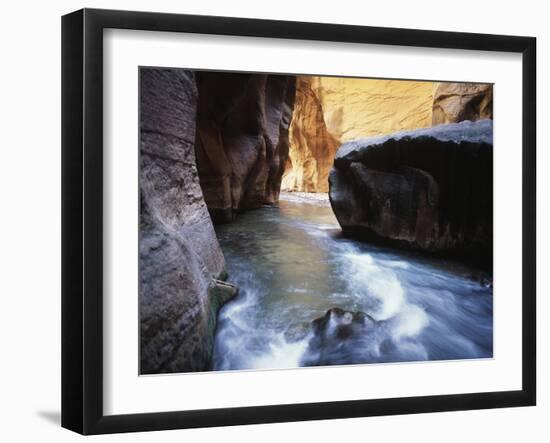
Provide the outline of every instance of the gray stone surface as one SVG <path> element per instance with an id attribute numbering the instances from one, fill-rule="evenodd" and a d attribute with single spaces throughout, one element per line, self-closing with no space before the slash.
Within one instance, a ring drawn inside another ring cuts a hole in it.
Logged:
<path id="1" fill-rule="evenodd" d="M 180 70 L 143 68 L 140 72 L 141 89 L 140 114 L 140 240 L 139 248 L 140 346 L 141 373 L 177 372 L 206 370 L 210 362 L 217 309 L 237 290 L 232 286 L 214 279 L 225 278 L 225 263 L 202 195 L 195 163 L 194 145 L 197 93 L 193 72 Z"/>

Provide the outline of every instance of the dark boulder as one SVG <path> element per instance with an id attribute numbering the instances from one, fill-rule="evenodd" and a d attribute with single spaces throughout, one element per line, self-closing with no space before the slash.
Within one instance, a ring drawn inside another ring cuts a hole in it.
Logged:
<path id="1" fill-rule="evenodd" d="M 338 151 L 329 177 L 331 206 L 344 232 L 350 235 L 397 246 L 465 257 L 490 267 L 492 262 L 493 186 L 493 163 L 492 120 L 482 120 L 475 122 L 463 122 L 357 140 L 343 144 Z"/>

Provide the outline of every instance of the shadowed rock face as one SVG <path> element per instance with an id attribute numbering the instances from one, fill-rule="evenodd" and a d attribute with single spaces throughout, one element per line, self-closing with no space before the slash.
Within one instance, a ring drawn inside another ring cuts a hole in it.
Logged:
<path id="1" fill-rule="evenodd" d="M 212 351 L 213 335 L 218 308 L 236 293 L 236 287 L 216 279 L 225 277 L 225 263 L 202 195 L 195 163 L 194 147 L 197 92 L 193 73 L 189 71 L 165 69 L 144 69 L 140 71 L 141 88 L 140 117 L 140 206 L 139 274 L 140 316 L 140 347 L 141 373 L 198 371 L 208 369 Z"/>
<path id="2" fill-rule="evenodd" d="M 214 221 L 227 221 L 232 219 L 234 211 L 259 207 L 265 204 L 273 204 L 278 200 L 281 180 L 288 154 L 288 135 L 295 95 L 295 76 L 199 72 L 196 75 L 199 94 L 197 116 L 196 147 L 197 165 L 206 203 Z"/>
<path id="3" fill-rule="evenodd" d="M 464 83 L 439 83 L 435 92 L 434 96 L 432 116 L 432 124 L 435 125 L 459 122 L 466 120 L 474 121 L 484 119 L 493 119 L 493 89 L 492 85 L 486 84 Z"/>
<path id="4" fill-rule="evenodd" d="M 337 153 L 333 169 L 330 174 L 330 199 L 333 210 L 343 230 L 349 234 L 409 248 L 467 256 L 488 266 L 492 264 L 492 208 L 493 204 L 492 139 L 492 120 L 465 122 L 359 140 L 344 144 Z"/>

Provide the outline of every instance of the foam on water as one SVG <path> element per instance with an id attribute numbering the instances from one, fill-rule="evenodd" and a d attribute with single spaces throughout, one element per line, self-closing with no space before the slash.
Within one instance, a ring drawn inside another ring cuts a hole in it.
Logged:
<path id="1" fill-rule="evenodd" d="M 392 270 L 383 268 L 377 264 L 370 254 L 349 253 L 344 255 L 350 261 L 349 268 L 350 270 L 348 276 L 350 282 L 349 289 L 352 296 L 362 299 L 375 298 L 379 303 L 376 312 L 371 313 L 374 318 L 378 320 L 385 320 L 394 316 L 399 313 L 406 301 L 405 292 L 401 284 L 396 275 Z"/>
<path id="2" fill-rule="evenodd" d="M 282 333 L 274 334 L 265 353 L 261 355 L 253 357 L 249 360 L 248 367 L 256 369 L 280 369 L 298 367 L 300 366 L 301 359 L 309 343 L 309 338 L 305 338 L 297 342 L 291 343 L 287 342 Z"/>
<path id="3" fill-rule="evenodd" d="M 360 303 L 368 305 L 368 300 L 374 298 L 378 302 L 374 309 L 370 311 L 370 315 L 380 322 L 390 320 L 388 330 L 395 342 L 399 342 L 404 338 L 410 338 L 418 336 L 429 323 L 429 319 L 423 308 L 407 301 L 407 293 L 397 275 L 392 268 L 408 269 L 408 266 L 403 266 L 403 262 L 393 262 L 386 260 L 377 261 L 370 254 L 362 253 L 348 253 L 344 255 L 350 262 L 349 270 L 350 290 L 355 290 L 355 297 L 361 298 Z M 422 345 L 416 343 L 415 348 L 424 354 L 425 350 Z"/>
<path id="4" fill-rule="evenodd" d="M 324 316 L 328 309 L 336 307 L 350 311 L 362 311 L 376 320 L 378 327 L 335 348 L 323 356 L 325 364 L 367 363 L 372 362 L 432 360 L 492 357 L 492 288 L 483 287 L 474 279 L 467 277 L 469 271 L 455 272 L 455 268 L 440 261 L 430 261 L 375 247 L 335 235 L 337 222 L 329 206 L 304 200 L 299 196 L 281 200 L 279 208 L 264 208 L 241 215 L 233 223 L 217 227 L 218 236 L 226 259 L 231 281 L 240 287 L 239 295 L 220 310 L 215 340 L 213 366 L 215 370 L 289 368 L 302 366 L 306 355 L 315 359 L 317 351 L 310 349 L 311 331 L 302 336 L 286 339 L 285 332 L 309 325 L 313 320 Z M 331 320 L 327 334 L 336 327 Z"/>
<path id="5" fill-rule="evenodd" d="M 415 337 L 428 325 L 429 319 L 424 310 L 418 306 L 410 304 L 405 304 L 399 313 L 399 320 L 392 331 L 393 336 L 397 341 L 404 337 Z"/>

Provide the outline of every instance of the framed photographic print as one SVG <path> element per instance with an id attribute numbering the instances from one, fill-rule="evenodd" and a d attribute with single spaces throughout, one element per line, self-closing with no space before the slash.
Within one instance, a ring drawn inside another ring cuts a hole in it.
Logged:
<path id="1" fill-rule="evenodd" d="M 535 405 L 536 393 L 535 50 L 535 38 L 216 17 L 84 9 L 62 17 L 62 169 L 63 173 L 62 426 L 84 434 L 92 434 Z"/>

